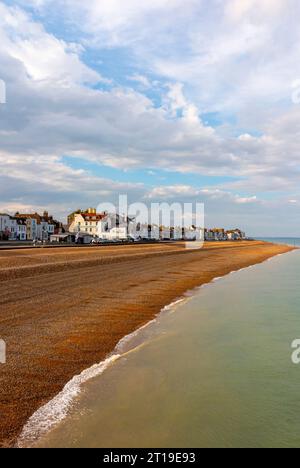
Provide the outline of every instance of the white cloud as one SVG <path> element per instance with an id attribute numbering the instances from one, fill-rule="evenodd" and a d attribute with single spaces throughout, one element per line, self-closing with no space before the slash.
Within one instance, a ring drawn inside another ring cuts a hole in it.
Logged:
<path id="1" fill-rule="evenodd" d="M 74 179 L 80 186 L 82 198 L 94 197 L 96 193 L 107 196 L 126 187 L 117 183 L 75 171 L 62 162 L 61 157 L 65 154 L 122 169 L 146 168 L 159 175 L 161 170 L 217 176 L 235 176 L 236 181 L 211 188 L 194 188 L 184 183 L 150 190 L 138 187 L 139 194 L 148 198 L 202 196 L 209 202 L 233 207 L 240 216 L 262 208 L 265 195 L 282 198 L 281 207 L 295 208 L 293 201 L 299 198 L 299 182 L 300 108 L 292 102 L 292 85 L 300 78 L 300 33 L 297 21 L 300 6 L 298 1 L 236 0 L 202 2 L 197 0 L 123 1 L 119 0 L 80 2 L 76 0 L 31 0 L 30 5 L 39 10 L 40 18 L 52 19 L 52 8 L 61 12 L 61 25 L 72 25 L 72 37 L 79 37 L 77 42 L 58 38 L 24 11 L 30 2 L 15 1 L 25 9 L 4 6 L 0 1 L 0 59 L 2 79 L 7 83 L 8 104 L 0 107 L 0 161 L 3 184 L 11 198 L 2 191 L 8 205 L 14 202 L 8 181 L 14 180 L 16 194 L 28 193 L 28 199 L 18 201 L 29 206 L 31 197 L 36 199 L 28 180 L 40 173 L 40 184 L 55 198 L 52 188 L 66 200 L 75 193 Z M 92 85 L 104 80 L 101 74 L 83 62 L 83 48 L 91 47 L 97 58 L 105 47 L 113 56 L 114 46 L 125 51 L 129 67 L 139 71 L 125 73 L 139 91 L 112 84 L 107 91 L 92 89 Z M 215 129 L 202 123 L 201 113 L 221 112 L 222 127 Z M 146 89 L 149 97 L 153 86 L 161 95 L 162 107 L 143 94 Z M 159 87 L 150 78 L 159 73 Z M 128 190 L 133 193 L 135 188 L 129 185 Z"/>
<path id="2" fill-rule="evenodd" d="M 56 156 L 45 155 L 41 158 L 24 154 L 13 154 L 0 152 L 0 210 L 12 212 L 24 209 L 41 211 L 46 207 L 51 210 L 62 219 L 75 208 L 93 205 L 97 206 L 102 200 L 115 201 L 117 193 L 127 193 L 134 201 L 142 197 L 145 190 L 143 184 L 123 183 L 93 175 L 89 170 L 73 169 Z"/>
<path id="3" fill-rule="evenodd" d="M 104 79 L 95 71 L 86 66 L 80 59 L 80 54 L 83 49 L 80 45 L 63 41 L 56 38 L 52 35 L 47 33 L 41 24 L 32 21 L 23 11 L 18 8 L 9 8 L 0 2 L 0 52 L 18 60 L 25 66 L 27 72 L 32 79 L 36 81 L 54 81 L 63 85 L 69 85 L 73 83 L 90 83 L 94 84 Z"/>
<path id="4" fill-rule="evenodd" d="M 100 49 L 107 47 L 127 48 L 129 60 L 140 65 L 145 70 L 160 74 L 167 79 L 187 85 L 191 99 L 201 111 L 216 111 L 236 113 L 242 124 L 252 124 L 261 125 L 265 116 L 274 115 L 274 107 L 280 105 L 282 100 L 290 99 L 290 84 L 300 77 L 300 64 L 298 60 L 300 49 L 300 33 L 297 21 L 300 11 L 299 0 L 228 0 L 224 3 L 217 0 L 210 0 L 209 4 L 201 0 L 142 0 L 119 0 L 82 2 L 78 0 L 49 0 L 42 3 L 41 11 L 46 15 L 60 8 L 64 13 L 65 23 L 75 25 L 84 42 Z M 142 77 L 146 73 L 137 73 Z"/>
<path id="5" fill-rule="evenodd" d="M 256 196 L 250 197 L 241 197 L 237 196 L 235 200 L 237 202 L 235 203 L 241 204 L 256 203 L 258 201 Z"/>
<path id="6" fill-rule="evenodd" d="M 184 11 L 181 0 L 146 0 L 142 1 L 138 0 L 111 0 L 107 1 L 89 0 L 89 2 L 81 2 L 81 0 L 66 0 L 63 3 L 69 10 L 75 12 L 83 18 L 82 27 L 89 35 L 93 35 L 94 41 L 99 44 L 112 45 L 120 45 L 130 44 L 142 39 L 148 37 L 150 30 L 156 29 L 156 25 L 160 26 L 161 22 L 161 16 L 168 15 L 173 12 L 176 16 Z M 195 0 L 187 0 L 184 7 L 189 9 L 189 5 L 195 4 Z"/>
<path id="7" fill-rule="evenodd" d="M 229 19 L 234 21 L 249 20 L 249 16 L 253 21 L 261 21 L 265 15 L 270 16 L 276 16 L 282 12 L 288 6 L 289 0 L 231 0 L 225 5 L 227 16 L 228 14 Z"/>
<path id="8" fill-rule="evenodd" d="M 175 185 L 173 186 L 162 186 L 156 187 L 147 193 L 146 197 L 150 199 L 165 199 L 165 198 L 169 199 L 181 197 L 190 197 L 194 198 L 196 196 L 200 194 L 200 191 L 191 186 L 179 185 Z"/>

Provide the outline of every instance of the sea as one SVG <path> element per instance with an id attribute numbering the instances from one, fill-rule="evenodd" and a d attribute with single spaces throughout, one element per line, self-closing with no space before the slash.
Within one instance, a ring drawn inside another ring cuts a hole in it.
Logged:
<path id="1" fill-rule="evenodd" d="M 139 331 L 122 340 L 113 354 L 103 363 L 96 364 L 68 384 L 63 392 L 34 415 L 25 427 L 18 446 L 48 447 L 199 448 L 300 447 L 300 366 L 292 362 L 293 342 L 300 338 L 300 249 L 274 258 L 263 263 L 233 273 L 187 293 L 184 297 L 164 309 L 156 319 Z M 264 239 L 294 246 L 300 246 L 300 239 Z"/>

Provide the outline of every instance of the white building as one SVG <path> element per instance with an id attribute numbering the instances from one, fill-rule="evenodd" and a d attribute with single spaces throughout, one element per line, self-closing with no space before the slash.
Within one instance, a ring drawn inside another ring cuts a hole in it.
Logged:
<path id="1" fill-rule="evenodd" d="M 99 236 L 99 224 L 105 216 L 104 214 L 97 214 L 96 209 L 91 208 L 86 211 L 88 212 L 75 213 L 72 217 L 72 221 L 69 227 L 69 232 L 74 233 L 83 233 L 88 234 L 93 237 Z"/>
<path id="2" fill-rule="evenodd" d="M 50 236 L 50 235 L 54 233 L 54 227 L 51 226 L 51 229 L 49 233 L 49 226 L 48 222 L 42 219 L 41 220 L 37 225 L 37 239 L 43 241 L 48 241 Z"/>
<path id="3" fill-rule="evenodd" d="M 117 240 L 127 240 L 129 237 L 128 231 L 127 227 L 115 227 L 105 232 L 99 231 L 99 238 L 112 241 Z"/>
<path id="4" fill-rule="evenodd" d="M 49 216 L 48 212 L 44 210 L 44 212 L 41 216 L 37 213 L 24 214 L 16 213 L 14 219 L 25 221 L 26 227 L 26 239 L 30 241 L 40 240 L 41 241 L 48 241 L 53 233 L 61 233 L 61 227 L 60 223 L 54 220 L 52 216 Z"/>
<path id="5" fill-rule="evenodd" d="M 234 229 L 236 230 L 231 230 L 226 232 L 228 241 L 229 240 L 242 240 L 246 239 L 246 234 L 239 229 Z"/>
<path id="6" fill-rule="evenodd" d="M 26 220 L 18 218 L 5 214 L 0 216 L 0 235 L 3 239 L 11 241 L 25 241 L 27 238 L 27 227 Z"/>
<path id="7" fill-rule="evenodd" d="M 14 240 L 19 240 L 18 235 L 20 231 L 19 232 L 19 228 L 18 223 L 16 218 L 12 217 L 10 217 L 10 233 L 9 240 L 16 241 Z"/>
<path id="8" fill-rule="evenodd" d="M 17 239 L 15 240 L 22 241 L 26 241 L 27 237 L 27 227 L 26 220 L 21 219 L 17 219 L 16 221 L 17 225 Z"/>
<path id="9" fill-rule="evenodd" d="M 130 225 L 129 232 L 130 230 L 130 236 L 131 236 L 138 240 L 159 240 L 160 236 L 160 231 L 159 226 L 155 225 L 151 225 L 147 223 L 132 223 L 134 224 Z"/>
<path id="10" fill-rule="evenodd" d="M 198 228 L 194 226 L 189 227 L 191 228 L 186 228 L 184 231 L 184 240 L 189 241 L 200 241 L 204 240 L 204 229 L 202 228 Z"/>
<path id="11" fill-rule="evenodd" d="M 7 214 L 0 214 L 0 235 L 2 238 L 6 237 L 8 238 L 11 234 L 11 216 Z"/>
<path id="12" fill-rule="evenodd" d="M 103 214 L 101 219 L 98 222 L 97 236 L 102 239 L 111 240 L 118 240 L 137 239 L 136 230 L 136 225 L 134 219 L 133 219 L 116 214 Z"/>

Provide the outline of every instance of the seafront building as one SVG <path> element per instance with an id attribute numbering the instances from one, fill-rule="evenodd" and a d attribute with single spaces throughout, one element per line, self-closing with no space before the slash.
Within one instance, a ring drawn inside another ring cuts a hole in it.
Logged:
<path id="1" fill-rule="evenodd" d="M 229 240 L 233 240 L 246 239 L 246 234 L 239 229 L 234 229 L 236 230 L 231 230 L 226 232 L 227 238 Z"/>
<path id="2" fill-rule="evenodd" d="M 80 211 L 73 213 L 68 217 L 69 227 L 69 232 L 79 234 L 81 233 L 90 235 L 92 237 L 97 237 L 99 229 L 99 224 L 105 217 L 105 213 L 97 214 L 96 209 L 92 208 L 87 209 L 89 210 L 84 211 Z"/>
<path id="3" fill-rule="evenodd" d="M 84 211 L 78 210 L 68 216 L 68 226 L 67 230 L 71 234 L 76 235 L 76 241 L 83 243 L 89 243 L 95 238 L 107 241 L 123 240 L 166 240 L 182 240 L 191 241 L 201 239 L 208 241 L 242 240 L 246 238 L 246 234 L 239 229 L 227 231 L 223 228 L 205 229 L 201 229 L 194 226 L 187 228 L 178 227 L 160 226 L 153 224 L 142 223 L 136 222 L 135 218 L 125 217 L 118 214 L 100 213 L 94 208 L 90 208 Z M 54 242 L 54 235 L 52 239 Z"/>
<path id="4" fill-rule="evenodd" d="M 79 209 L 68 216 L 68 224 L 64 227 L 61 222 L 57 221 L 45 210 L 42 215 L 35 213 L 17 213 L 13 216 L 5 213 L 0 214 L 0 241 L 49 241 L 54 242 L 90 244 L 93 240 L 114 241 L 144 241 L 149 240 L 164 241 L 181 240 L 190 241 L 202 239 L 208 242 L 246 240 L 246 234 L 238 228 L 226 231 L 224 228 L 202 229 L 192 226 L 188 228 L 164 226 L 137 222 L 134 217 L 126 217 L 118 214 L 100 213 L 94 208 L 90 208 L 84 211 Z"/>
<path id="5" fill-rule="evenodd" d="M 0 214 L 0 240 L 17 241 L 48 241 L 51 235 L 61 233 L 63 230 L 62 223 L 56 220 L 45 211 L 42 215 L 35 213 L 24 213 L 22 214 L 18 212 L 13 216 L 6 214 Z"/>
<path id="6" fill-rule="evenodd" d="M 6 238 L 8 239 L 11 234 L 11 230 L 12 226 L 11 222 L 11 218 L 8 214 L 0 213 L 0 235 L 2 238 Z"/>

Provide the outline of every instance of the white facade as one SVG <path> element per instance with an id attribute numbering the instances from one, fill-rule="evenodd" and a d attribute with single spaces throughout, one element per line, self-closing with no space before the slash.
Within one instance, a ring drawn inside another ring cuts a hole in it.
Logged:
<path id="1" fill-rule="evenodd" d="M 114 240 L 126 240 L 129 238 L 136 239 L 137 237 L 135 234 L 135 226 L 134 222 L 121 216 L 113 214 L 102 215 L 102 219 L 98 221 L 97 230 L 97 235 L 99 238 L 113 241 Z"/>
<path id="2" fill-rule="evenodd" d="M 41 241 L 48 241 L 49 237 L 48 232 L 48 223 L 44 221 L 41 221 L 41 223 L 37 224 L 37 239 Z"/>
<path id="3" fill-rule="evenodd" d="M 171 238 L 171 231 L 169 227 L 161 226 L 160 229 L 160 239 L 163 240 L 170 240 Z"/>
<path id="4" fill-rule="evenodd" d="M 171 232 L 171 238 L 174 240 L 182 240 L 183 238 L 183 229 L 180 227 L 174 227 Z"/>
<path id="5" fill-rule="evenodd" d="M 155 240 L 159 240 L 160 236 L 160 231 L 159 226 L 155 225 L 144 224 L 138 223 L 137 224 L 133 223 L 133 224 L 129 226 L 129 228 L 130 236 L 136 239 L 147 240 L 151 240 L 151 239 Z"/>
<path id="6" fill-rule="evenodd" d="M 18 236 L 19 232 L 18 224 L 16 219 L 11 217 L 10 220 L 10 233 L 9 240 L 18 240 Z"/>
<path id="7" fill-rule="evenodd" d="M 204 240 L 204 230 L 200 228 L 191 227 L 187 229 L 185 229 L 184 235 L 184 239 L 188 241 L 195 241 Z"/>
<path id="8" fill-rule="evenodd" d="M 238 229 L 230 231 L 227 231 L 227 236 L 228 240 L 242 240 L 246 238 L 246 234 Z"/>
<path id="9" fill-rule="evenodd" d="M 19 229 L 18 227 L 17 220 L 9 215 L 5 214 L 0 214 L 0 234 L 9 240 L 17 240 L 18 238 Z"/>
<path id="10" fill-rule="evenodd" d="M 21 241 L 27 240 L 31 241 L 35 240 L 48 241 L 50 236 L 54 234 L 55 230 L 55 222 L 48 222 L 46 218 L 41 217 L 37 214 L 33 215 L 28 214 L 11 216 L 7 214 L 0 214 L 0 236 L 12 241 L 23 240 Z"/>
<path id="11" fill-rule="evenodd" d="M 99 214 L 95 212 L 75 214 L 73 221 L 69 227 L 69 231 L 72 233 L 83 233 L 88 234 L 93 237 L 97 237 L 99 230 L 99 224 L 103 218 L 103 215 Z"/>
<path id="12" fill-rule="evenodd" d="M 112 241 L 115 240 L 127 240 L 128 238 L 128 231 L 126 227 L 115 227 L 106 232 L 101 232 L 100 238 Z"/>
<path id="13" fill-rule="evenodd" d="M 22 241 L 26 241 L 27 237 L 27 230 L 26 221 L 17 220 L 17 240 Z"/>
<path id="14" fill-rule="evenodd" d="M 11 231 L 11 218 L 9 215 L 5 214 L 0 214 L 0 233 L 4 234 L 5 233 L 10 233 Z"/>

